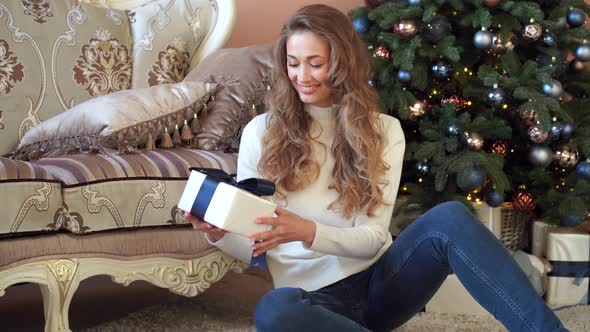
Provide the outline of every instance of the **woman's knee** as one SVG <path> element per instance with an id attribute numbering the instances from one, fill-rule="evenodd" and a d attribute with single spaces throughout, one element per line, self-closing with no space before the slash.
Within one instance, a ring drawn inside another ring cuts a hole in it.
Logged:
<path id="1" fill-rule="evenodd" d="M 298 315 L 297 311 L 297 307 L 301 305 L 304 300 L 302 296 L 302 290 L 298 288 L 278 288 L 272 290 L 264 295 L 258 303 L 255 310 L 254 318 L 257 331 L 279 331 L 286 321 L 290 321 L 291 317 L 295 317 Z"/>
<path id="2" fill-rule="evenodd" d="M 448 227 L 452 226 L 452 228 L 461 227 L 461 225 L 472 224 L 478 220 L 475 217 L 467 207 L 466 205 L 458 201 L 448 201 L 438 205 L 429 210 L 425 215 L 428 224 L 434 227 L 439 227 L 443 229 L 448 229 Z"/>

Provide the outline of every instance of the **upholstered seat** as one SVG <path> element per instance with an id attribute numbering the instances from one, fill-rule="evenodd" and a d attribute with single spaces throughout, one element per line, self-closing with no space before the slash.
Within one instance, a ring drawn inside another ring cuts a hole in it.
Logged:
<path id="1" fill-rule="evenodd" d="M 49 226 L 54 229 L 67 229 L 74 233 L 84 233 L 110 229 L 178 224 L 184 222 L 179 210 L 176 206 L 188 178 L 190 167 L 216 168 L 235 174 L 237 155 L 219 152 L 191 149 L 177 148 L 168 150 L 160 149 L 152 151 L 142 150 L 135 153 L 122 155 L 112 154 L 79 154 L 56 158 L 46 158 L 30 162 L 51 174 L 60 181 L 63 187 L 63 206 L 55 214 L 54 223 Z"/>
<path id="2" fill-rule="evenodd" d="M 62 189 L 60 181 L 43 167 L 35 164 L 0 157 L 0 196 L 2 201 L 0 205 L 0 237 L 6 237 L 10 235 L 52 230 L 48 225 L 48 221 L 53 219 L 55 213 L 62 205 Z M 0 256 L 5 256 L 4 250 Z"/>

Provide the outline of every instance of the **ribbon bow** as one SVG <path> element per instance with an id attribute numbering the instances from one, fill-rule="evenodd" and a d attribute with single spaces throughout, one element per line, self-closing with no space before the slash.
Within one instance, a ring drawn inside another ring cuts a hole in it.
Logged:
<path id="1" fill-rule="evenodd" d="M 218 181 L 219 182 L 223 182 L 247 191 L 258 196 L 272 196 L 275 192 L 275 186 L 273 182 L 268 180 L 255 178 L 244 179 L 244 180 L 237 182 L 233 176 L 220 169 L 212 168 L 204 168 L 192 167 L 188 169 L 191 171 L 193 170 L 198 171 Z"/>
<path id="2" fill-rule="evenodd" d="M 209 205 L 217 187 L 220 182 L 226 183 L 249 192 L 258 196 L 270 196 L 274 194 L 276 189 L 273 182 L 265 179 L 251 178 L 236 182 L 233 176 L 220 169 L 191 167 L 190 171 L 197 171 L 207 175 L 196 197 L 191 210 L 191 214 L 203 219 L 206 211 Z M 251 257 L 249 267 L 258 267 L 261 271 L 266 271 L 266 253 L 255 257 Z"/>

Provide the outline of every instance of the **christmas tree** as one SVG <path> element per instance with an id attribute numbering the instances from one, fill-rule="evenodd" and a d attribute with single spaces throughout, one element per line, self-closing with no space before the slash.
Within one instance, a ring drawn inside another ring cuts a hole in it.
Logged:
<path id="1" fill-rule="evenodd" d="M 375 60 L 375 77 L 370 83 L 379 93 L 383 111 L 400 119 L 405 132 L 407 145 L 400 192 L 410 194 L 406 207 L 416 207 L 422 211 L 447 200 L 484 201 L 493 208 L 507 202 L 538 217 L 564 225 L 575 225 L 590 217 L 590 142 L 590 73 L 587 65 L 590 60 L 590 31 L 585 25 L 590 7 L 582 0 L 563 1 L 453 0 L 365 0 L 366 6 L 350 11 L 356 30 L 366 42 L 368 50 Z"/>

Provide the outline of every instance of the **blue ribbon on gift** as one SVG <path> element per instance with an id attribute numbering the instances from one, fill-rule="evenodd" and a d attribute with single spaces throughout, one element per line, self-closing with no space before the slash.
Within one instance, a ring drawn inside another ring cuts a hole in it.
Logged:
<path id="1" fill-rule="evenodd" d="M 590 278 L 590 261 L 549 261 L 552 267 L 552 271 L 547 274 L 548 277 L 566 277 L 575 278 L 574 283 L 577 287 L 581 284 L 584 278 Z M 590 304 L 590 281 L 589 279 L 588 287 L 587 300 L 587 304 Z"/>
<path id="2" fill-rule="evenodd" d="M 276 188 L 273 182 L 265 179 L 251 178 L 240 181 L 236 181 L 233 176 L 220 169 L 191 167 L 188 171 L 197 171 L 206 175 L 204 180 L 192 206 L 191 211 L 192 215 L 203 219 L 219 183 L 226 183 L 233 186 L 247 191 L 258 196 L 272 196 L 275 192 Z M 263 271 L 266 270 L 266 255 L 265 253 L 256 257 L 252 256 L 249 267 L 257 267 Z"/>

